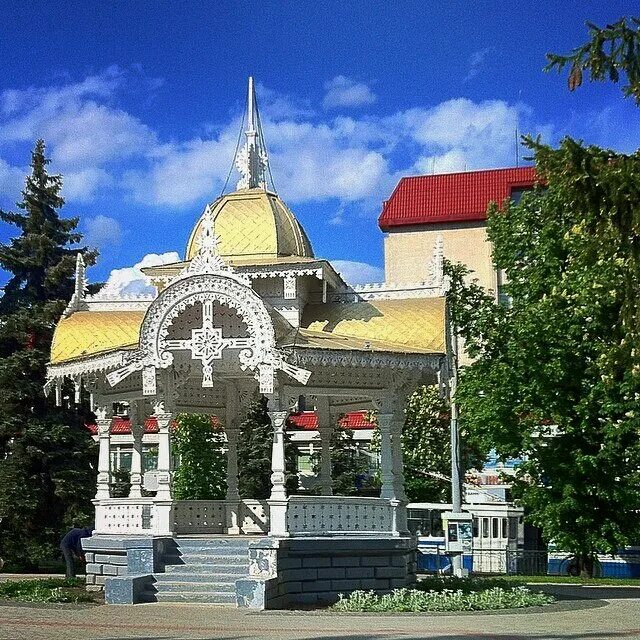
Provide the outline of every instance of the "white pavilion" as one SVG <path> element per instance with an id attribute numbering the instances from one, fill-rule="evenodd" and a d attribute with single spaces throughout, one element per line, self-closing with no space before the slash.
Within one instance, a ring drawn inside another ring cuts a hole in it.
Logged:
<path id="1" fill-rule="evenodd" d="M 199 601 L 265 608 L 331 601 L 355 589 L 389 590 L 415 581 L 415 540 L 407 533 L 401 440 L 404 400 L 418 385 L 448 382 L 442 243 L 436 243 L 428 281 L 410 285 L 374 284 L 351 288 L 327 260 L 316 258 L 301 224 L 277 194 L 268 189 L 268 159 L 253 86 L 250 79 L 244 144 L 234 160 L 241 176 L 236 189 L 207 205 L 192 231 L 183 262 L 144 269 L 156 292 L 154 296 L 134 298 L 101 293 L 87 295 L 83 259 L 78 257 L 75 293 L 54 333 L 47 387 L 61 403 L 65 379 L 74 382 L 77 402 L 83 389 L 90 394 L 98 431 L 99 455 L 94 536 L 86 541 L 88 589 L 104 589 L 107 602 L 135 602 L 159 600 Z M 179 501 L 172 498 L 172 426 L 177 413 L 214 414 L 224 427 L 227 444 L 227 491 L 225 500 Z M 365 409 L 376 412 L 381 446 L 381 489 L 379 497 L 331 496 L 331 431 L 341 413 Z M 237 437 L 249 403 L 260 393 L 267 398 L 273 430 L 271 496 L 264 501 L 238 495 Z M 321 444 L 321 495 L 286 495 L 284 462 L 285 422 L 301 396 L 317 412 Z M 118 441 L 132 445 L 131 486 L 129 497 L 111 497 L 110 449 Z M 142 449 L 146 442 L 158 445 L 157 469 L 152 485 L 143 486 Z M 113 407 L 126 405 L 130 429 L 114 433 Z"/>

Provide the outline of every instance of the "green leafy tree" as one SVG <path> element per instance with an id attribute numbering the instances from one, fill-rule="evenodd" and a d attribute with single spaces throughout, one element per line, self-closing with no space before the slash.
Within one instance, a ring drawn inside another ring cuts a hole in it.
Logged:
<path id="1" fill-rule="evenodd" d="M 238 479 L 239 494 L 243 498 L 266 499 L 270 496 L 271 488 L 271 464 L 273 437 L 273 430 L 268 413 L 267 399 L 263 396 L 258 400 L 252 403 L 249 407 L 246 419 L 240 426 L 237 449 L 239 474 Z M 286 486 L 288 492 L 294 492 L 298 487 L 298 480 L 296 471 L 297 457 L 297 450 L 294 444 L 286 436 L 285 443 Z"/>
<path id="2" fill-rule="evenodd" d="M 451 282 L 452 317 L 474 362 L 462 372 L 458 395 L 466 426 L 488 446 L 494 446 L 502 458 L 525 456 L 515 475 L 514 494 L 525 508 L 529 519 L 543 531 L 544 537 L 576 555 L 583 574 L 592 574 L 594 553 L 611 551 L 637 540 L 640 523 L 640 346 L 638 338 L 638 292 L 640 288 L 640 154 L 623 155 L 566 139 L 556 150 L 529 139 L 526 144 L 534 150 L 537 172 L 547 186 L 524 196 L 520 203 L 490 208 L 487 226 L 496 268 L 505 270 L 510 306 L 499 305 L 475 284 L 465 284 L 466 268 L 446 265 Z"/>
<path id="3" fill-rule="evenodd" d="M 587 71 L 592 81 L 612 81 L 618 83 L 621 75 L 626 76 L 626 83 L 623 88 L 623 92 L 626 97 L 633 97 L 640 106 L 640 19 L 633 17 L 629 19 L 625 18 L 603 28 L 588 22 L 589 40 L 584 44 L 574 49 L 570 54 L 562 55 L 551 53 L 547 54 L 548 63 L 546 70 L 557 69 L 560 73 L 566 66 L 570 68 L 568 79 L 569 90 L 573 91 L 582 84 L 583 72 Z"/>
<path id="4" fill-rule="evenodd" d="M 408 397 L 405 412 L 405 420 L 402 436 L 402 445 L 405 473 L 405 491 L 410 502 L 450 502 L 451 488 L 450 482 L 451 470 L 450 423 L 450 408 L 448 399 L 441 396 L 437 387 L 432 385 L 421 387 Z M 480 447 L 471 442 L 469 435 L 463 427 L 461 431 L 462 451 L 462 469 L 480 468 L 486 456 L 482 454 Z"/>
<path id="5" fill-rule="evenodd" d="M 0 553 L 17 566 L 35 566 L 40 560 L 57 555 L 60 536 L 73 524 L 90 524 L 93 510 L 90 501 L 95 490 L 95 447 L 84 425 L 87 412 L 84 407 L 73 407 L 73 394 L 66 393 L 65 406 L 58 409 L 44 394 L 43 389 L 53 330 L 72 294 L 75 256 L 81 250 L 90 264 L 95 255 L 76 245 L 82 238 L 76 231 L 77 219 L 62 219 L 57 211 L 65 203 L 60 195 L 62 177 L 48 174 L 44 142 L 39 139 L 32 154 L 31 167 L 17 212 L 0 210 L 0 218 L 19 232 L 10 242 L 0 245 L 0 267 L 10 275 L 0 302 L 0 466 Z"/>
<path id="6" fill-rule="evenodd" d="M 179 414 L 173 434 L 174 451 L 179 458 L 179 464 L 174 474 L 173 487 L 176 500 L 213 500 L 224 499 L 226 492 L 226 476 L 227 460 L 225 451 L 226 439 L 222 428 L 215 428 L 209 416 L 197 414 Z"/>

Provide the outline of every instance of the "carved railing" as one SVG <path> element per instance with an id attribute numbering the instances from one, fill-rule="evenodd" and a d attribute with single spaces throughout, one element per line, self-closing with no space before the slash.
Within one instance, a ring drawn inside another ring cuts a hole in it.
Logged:
<path id="1" fill-rule="evenodd" d="M 152 498 L 113 498 L 96 501 L 96 513 L 95 532 L 102 534 L 140 534 L 149 535 L 154 532 L 154 502 Z"/>
<path id="2" fill-rule="evenodd" d="M 226 532 L 226 512 L 224 500 L 183 500 L 173 502 L 173 529 L 175 534 L 217 534 Z"/>
<path id="3" fill-rule="evenodd" d="M 286 521 L 288 533 L 293 536 L 309 536 L 348 534 L 368 534 L 393 533 L 395 520 L 394 513 L 395 507 L 388 499 L 360 497 L 328 496 L 291 496 L 288 500 Z"/>
<path id="4" fill-rule="evenodd" d="M 248 534 L 255 534 L 268 533 L 269 529 L 269 507 L 266 500 L 243 499 L 240 505 L 240 526 L 243 533 Z"/>

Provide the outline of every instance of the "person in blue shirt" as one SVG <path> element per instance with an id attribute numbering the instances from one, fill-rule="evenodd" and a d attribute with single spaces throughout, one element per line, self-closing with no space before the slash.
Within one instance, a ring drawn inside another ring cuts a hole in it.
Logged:
<path id="1" fill-rule="evenodd" d="M 76 561 L 85 559 L 81 543 L 82 538 L 87 538 L 92 536 L 93 531 L 93 527 L 86 527 L 84 528 L 72 528 L 63 538 L 60 545 L 66 566 L 66 579 L 76 578 Z"/>

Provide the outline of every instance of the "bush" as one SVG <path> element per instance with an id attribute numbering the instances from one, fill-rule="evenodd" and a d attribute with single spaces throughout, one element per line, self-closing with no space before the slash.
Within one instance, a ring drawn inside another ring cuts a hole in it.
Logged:
<path id="1" fill-rule="evenodd" d="M 95 597 L 85 591 L 82 582 L 77 579 L 68 579 L 51 578 L 43 579 L 8 581 L 0 583 L 0 598 L 26 602 L 67 603 L 95 602 Z"/>
<path id="2" fill-rule="evenodd" d="M 547 605 L 554 601 L 553 597 L 542 593 L 532 592 L 527 588 L 520 586 L 507 589 L 499 587 L 466 592 L 461 589 L 455 590 L 427 591 L 416 589 L 396 589 L 389 594 L 379 595 L 372 591 L 356 591 L 346 598 L 340 595 L 340 600 L 334 605 L 333 609 L 346 612 L 401 612 L 454 611 L 481 611 L 520 608 Z"/>

